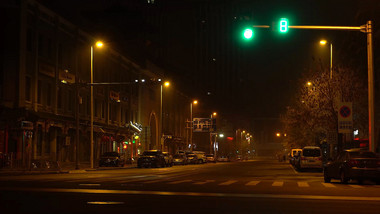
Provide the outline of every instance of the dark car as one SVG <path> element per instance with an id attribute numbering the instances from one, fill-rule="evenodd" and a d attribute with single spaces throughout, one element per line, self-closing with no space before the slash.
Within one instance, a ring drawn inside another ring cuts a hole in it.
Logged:
<path id="1" fill-rule="evenodd" d="M 198 163 L 198 159 L 196 154 L 192 153 L 189 153 L 186 155 L 188 163 L 191 164 L 196 164 Z"/>
<path id="2" fill-rule="evenodd" d="M 331 179 L 340 179 L 341 183 L 346 183 L 352 179 L 357 180 L 360 184 L 364 180 L 372 180 L 379 184 L 380 180 L 380 158 L 374 153 L 369 151 L 357 149 L 350 149 L 352 150 L 347 150 L 340 153 L 335 160 L 329 160 L 329 161 L 324 168 L 324 180 L 326 183 L 331 181 Z"/>
<path id="3" fill-rule="evenodd" d="M 125 162 L 123 156 L 116 152 L 107 152 L 103 153 L 99 160 L 99 167 L 106 166 L 116 166 L 114 167 L 120 166 L 124 166 Z"/>
<path id="4" fill-rule="evenodd" d="M 173 164 L 176 165 L 186 165 L 187 163 L 187 159 L 185 155 L 183 154 L 175 154 L 173 157 Z"/>
<path id="5" fill-rule="evenodd" d="M 166 165 L 166 166 L 170 167 L 173 166 L 173 159 L 172 155 L 167 152 L 161 152 L 163 153 Z"/>
<path id="6" fill-rule="evenodd" d="M 142 155 L 141 154 L 138 160 L 137 165 L 139 168 L 146 167 L 165 167 L 166 164 L 164 156 L 160 150 L 146 150 L 148 151 L 144 151 Z"/>

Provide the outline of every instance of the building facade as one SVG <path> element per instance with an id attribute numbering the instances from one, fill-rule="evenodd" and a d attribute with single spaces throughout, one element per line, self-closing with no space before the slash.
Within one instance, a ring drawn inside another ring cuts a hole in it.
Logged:
<path id="1" fill-rule="evenodd" d="M 160 90 L 164 72 L 153 66 L 141 67 L 104 43 L 104 48 L 96 48 L 94 38 L 74 25 L 37 2 L 30 0 L 20 1 L 10 1 L 1 5 L 1 22 L 3 27 L 0 75 L 0 151 L 3 159 L 11 159 L 14 167 L 30 167 L 37 161 L 46 160 L 64 162 L 89 162 L 91 154 L 90 132 L 91 120 L 91 108 L 93 108 L 94 140 L 94 163 L 103 152 L 114 151 L 121 153 L 132 160 L 141 152 L 147 149 L 166 149 L 162 142 L 161 131 L 162 92 Z M 185 118 L 186 112 L 179 102 L 175 101 L 168 106 L 177 106 L 163 115 L 170 115 L 166 122 L 170 128 L 164 130 L 181 143 L 185 137 Z M 90 83 L 91 79 L 91 66 L 93 66 L 93 103 L 91 103 Z"/>

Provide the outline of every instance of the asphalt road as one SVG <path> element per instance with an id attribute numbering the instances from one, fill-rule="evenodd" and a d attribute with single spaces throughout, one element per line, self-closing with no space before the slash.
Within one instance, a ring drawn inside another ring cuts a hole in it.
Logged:
<path id="1" fill-rule="evenodd" d="M 297 172 L 287 163 L 280 163 L 272 159 L 258 159 L 251 161 L 219 163 L 213 163 L 198 165 L 177 166 L 165 168 L 142 169 L 134 168 L 130 169 L 104 170 L 91 171 L 77 174 L 62 174 L 7 176 L 0 177 L 0 196 L 1 210 L 7 213 L 69 213 L 236 213 L 380 213 L 380 185 L 369 182 L 359 185 L 353 182 L 348 184 L 341 184 L 337 181 L 328 184 L 324 183 L 322 173 L 318 171 Z"/>

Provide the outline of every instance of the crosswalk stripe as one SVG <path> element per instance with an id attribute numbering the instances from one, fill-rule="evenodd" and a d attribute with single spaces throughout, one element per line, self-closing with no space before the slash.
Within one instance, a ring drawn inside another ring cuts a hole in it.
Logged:
<path id="1" fill-rule="evenodd" d="M 190 182 L 193 180 L 180 180 L 178 181 L 170 182 L 167 184 L 176 184 Z"/>
<path id="2" fill-rule="evenodd" d="M 272 186 L 276 186 L 279 187 L 283 186 L 284 182 L 280 181 L 277 181 L 273 182 Z"/>
<path id="3" fill-rule="evenodd" d="M 259 183 L 261 182 L 259 181 L 251 181 L 247 183 L 244 185 L 249 186 L 254 186 L 258 184 Z"/>
<path id="4" fill-rule="evenodd" d="M 347 185 L 353 188 L 365 188 L 363 186 L 357 185 Z"/>
<path id="5" fill-rule="evenodd" d="M 205 180 L 207 181 L 193 183 L 193 184 L 198 185 L 202 185 L 208 183 L 215 182 L 215 180 Z"/>
<path id="6" fill-rule="evenodd" d="M 309 187 L 309 184 L 306 182 L 297 182 L 299 187 Z"/>
<path id="7" fill-rule="evenodd" d="M 217 185 L 223 185 L 224 186 L 232 184 L 237 182 L 237 180 L 231 180 L 224 182 Z"/>
<path id="8" fill-rule="evenodd" d="M 336 188 L 336 186 L 330 183 L 322 183 L 323 186 L 330 188 Z"/>

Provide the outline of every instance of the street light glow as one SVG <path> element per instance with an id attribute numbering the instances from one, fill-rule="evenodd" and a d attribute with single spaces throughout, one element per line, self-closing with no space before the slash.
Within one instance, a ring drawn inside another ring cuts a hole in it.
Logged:
<path id="1" fill-rule="evenodd" d="M 279 137 L 282 135 L 280 133 L 276 133 L 276 136 Z"/>
<path id="2" fill-rule="evenodd" d="M 327 43 L 327 41 L 325 40 L 320 40 L 320 45 L 326 45 Z"/>
<path id="3" fill-rule="evenodd" d="M 219 134 L 219 137 L 223 138 L 224 136 L 224 134 Z"/>
<path id="4" fill-rule="evenodd" d="M 309 80 L 307 83 L 307 86 L 311 86 L 312 84 Z"/>
<path id="5" fill-rule="evenodd" d="M 199 101 L 195 100 L 194 99 L 193 104 L 198 104 L 198 102 Z"/>
<path id="6" fill-rule="evenodd" d="M 102 48 L 103 47 L 103 43 L 100 41 L 98 41 L 97 40 L 96 45 L 98 48 Z"/>
<path id="7" fill-rule="evenodd" d="M 214 111 L 213 116 L 216 116 L 217 114 L 217 112 L 215 112 Z"/>
<path id="8" fill-rule="evenodd" d="M 170 86 L 170 82 L 168 81 L 167 80 L 164 84 L 165 87 L 169 87 Z"/>

